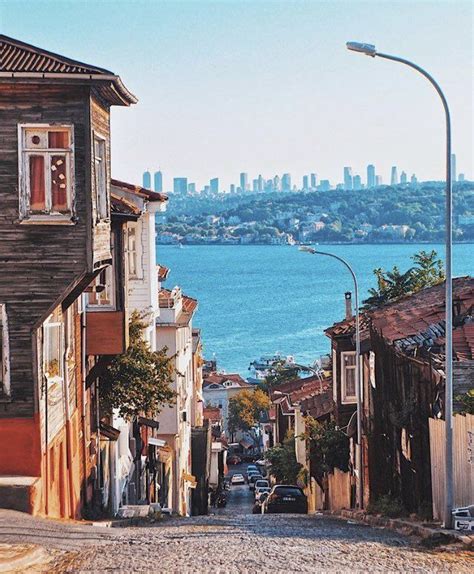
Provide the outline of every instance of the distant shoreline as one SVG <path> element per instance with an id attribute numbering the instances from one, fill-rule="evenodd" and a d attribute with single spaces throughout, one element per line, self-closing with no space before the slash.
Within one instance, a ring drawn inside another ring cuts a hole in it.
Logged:
<path id="1" fill-rule="evenodd" d="M 301 244 L 297 243 L 293 245 L 287 244 L 257 243 L 236 244 L 223 242 L 203 243 L 181 243 L 182 247 L 198 246 L 199 247 L 225 246 L 234 247 L 260 247 L 264 246 L 273 247 L 297 247 L 301 245 L 355 245 L 359 246 L 366 245 L 440 245 L 444 246 L 446 244 L 441 241 L 433 241 L 422 240 L 410 242 L 403 241 L 379 242 L 327 242 L 307 243 Z M 454 241 L 453 245 L 474 245 L 474 241 Z M 179 248 L 179 244 L 159 243 L 157 241 L 156 245 L 163 247 L 170 247 Z"/>

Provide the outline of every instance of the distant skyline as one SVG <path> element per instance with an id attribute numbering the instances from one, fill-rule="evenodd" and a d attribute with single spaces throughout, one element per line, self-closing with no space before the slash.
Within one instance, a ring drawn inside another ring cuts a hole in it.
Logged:
<path id="1" fill-rule="evenodd" d="M 63 55 L 112 70 L 140 100 L 129 109 L 112 109 L 112 166 L 114 177 L 140 184 L 144 169 L 163 171 L 163 189 L 172 189 L 173 177 L 186 177 L 200 189 L 218 176 L 220 189 L 229 189 L 231 183 L 238 185 L 241 172 L 269 177 L 291 173 L 293 183 L 314 172 L 335 184 L 341 181 L 341 166 L 349 166 L 365 180 L 368 157 L 386 182 L 395 164 L 409 176 L 415 172 L 419 180 L 441 180 L 444 176 L 444 125 L 441 105 L 431 86 L 414 72 L 397 64 L 347 52 L 346 40 L 368 41 L 386 52 L 404 56 L 423 66 L 439 81 L 450 103 L 453 126 L 453 148 L 457 156 L 457 169 L 472 181 L 474 172 L 472 80 L 472 3 L 467 1 L 386 1 L 359 2 L 277 1 L 166 2 L 156 1 L 18 1 L 0 3 L 0 32 Z"/>

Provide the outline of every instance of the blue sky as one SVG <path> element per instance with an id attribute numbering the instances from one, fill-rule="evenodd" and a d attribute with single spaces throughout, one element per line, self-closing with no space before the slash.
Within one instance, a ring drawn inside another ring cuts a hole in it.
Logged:
<path id="1" fill-rule="evenodd" d="M 366 164 L 373 163 L 387 182 L 392 164 L 423 179 L 442 179 L 444 168 L 444 129 L 442 108 L 434 91 L 422 77 L 401 65 L 348 52 L 344 47 L 347 40 L 371 41 L 382 51 L 408 57 L 431 72 L 446 92 L 453 118 L 453 148 L 457 155 L 458 170 L 473 178 L 473 110 L 472 3 L 465 1 L 373 1 L 369 2 L 271 1 L 105 1 L 30 1 L 0 0 L 0 28 L 3 33 L 73 58 L 114 70 L 140 99 L 132 108 L 114 108 L 112 118 L 113 136 L 112 157 L 114 177 L 140 183 L 142 170 L 162 168 L 168 189 L 173 176 L 185 176 L 203 186 L 209 178 L 219 176 L 224 187 L 237 179 L 240 171 L 248 171 L 250 178 L 291 172 L 297 183 L 305 173 L 316 172 L 320 178 L 341 181 L 343 166 L 349 165 L 365 179 Z"/>

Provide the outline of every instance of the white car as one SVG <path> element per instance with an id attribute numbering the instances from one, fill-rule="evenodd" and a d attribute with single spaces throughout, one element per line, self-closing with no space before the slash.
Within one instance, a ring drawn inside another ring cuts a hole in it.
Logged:
<path id="1" fill-rule="evenodd" d="M 245 479 L 243 475 L 239 473 L 235 473 L 231 478 L 231 484 L 245 484 Z"/>

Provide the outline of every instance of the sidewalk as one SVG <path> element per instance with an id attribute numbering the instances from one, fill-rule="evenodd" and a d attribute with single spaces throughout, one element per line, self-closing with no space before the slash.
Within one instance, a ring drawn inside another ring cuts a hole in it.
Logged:
<path id="1" fill-rule="evenodd" d="M 342 509 L 338 511 L 324 511 L 324 515 L 329 515 L 338 518 L 362 522 L 374 527 L 388 528 L 406 535 L 413 535 L 422 538 L 425 545 L 432 546 L 455 543 L 462 545 L 464 550 L 474 550 L 474 536 L 472 535 L 455 530 L 449 530 L 434 526 L 406 519 L 390 518 L 379 515 L 372 515 L 363 511 Z"/>

